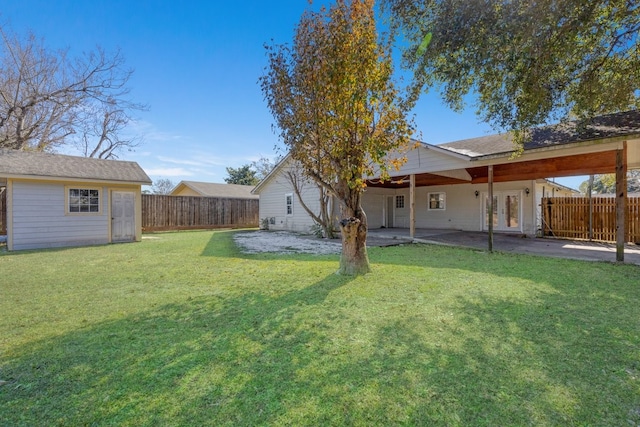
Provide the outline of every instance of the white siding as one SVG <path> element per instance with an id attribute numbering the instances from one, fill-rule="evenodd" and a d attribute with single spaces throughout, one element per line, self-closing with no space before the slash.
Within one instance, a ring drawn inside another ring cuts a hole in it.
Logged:
<path id="1" fill-rule="evenodd" d="M 314 223 L 312 219 L 304 209 L 294 192 L 291 185 L 285 176 L 285 172 L 289 170 L 289 165 L 284 165 L 264 186 L 260 192 L 259 215 L 260 220 L 266 218 L 270 219 L 269 229 L 274 230 L 285 230 L 305 233 L 309 233 L 311 227 Z M 319 213 L 319 190 L 314 184 L 308 183 L 302 189 L 301 194 L 306 205 L 315 213 Z M 287 215 L 286 210 L 286 194 L 293 194 L 293 215 Z"/>
<path id="2" fill-rule="evenodd" d="M 483 214 L 482 209 L 482 194 L 488 191 L 487 184 L 459 184 L 453 185 L 418 187 L 415 191 L 416 228 L 448 229 L 471 231 L 481 231 Z M 394 207 L 394 227 L 401 228 L 409 228 L 410 223 L 409 188 L 396 190 L 367 189 L 363 201 L 363 206 L 367 215 L 370 228 L 379 228 L 382 224 L 382 215 L 384 203 L 384 195 L 405 195 L 405 207 L 399 209 Z M 515 191 L 521 193 L 522 221 L 522 227 L 520 231 L 529 235 L 535 234 L 536 226 L 536 200 L 532 190 L 527 197 L 524 188 L 533 189 L 535 182 L 529 181 L 494 183 L 494 192 L 500 192 Z M 428 193 L 442 192 L 446 194 L 446 210 L 428 210 Z M 475 191 L 479 191 L 479 196 L 475 197 Z"/>
<path id="3" fill-rule="evenodd" d="M 488 191 L 487 184 L 462 184 L 458 185 L 423 187 L 416 189 L 416 228 L 428 228 L 451 229 L 470 231 L 482 231 L 483 225 L 482 198 Z M 518 231 L 528 234 L 534 234 L 535 230 L 534 223 L 534 200 L 532 195 L 527 196 L 523 190 L 528 187 L 532 188 L 533 183 L 529 181 L 498 183 L 494 184 L 494 193 L 513 191 L 517 192 L 521 195 L 522 227 Z M 427 195 L 431 192 L 444 192 L 446 196 L 446 209 L 441 211 L 437 210 L 427 210 Z M 479 191 L 479 196 L 475 197 L 475 191 Z"/>
<path id="4" fill-rule="evenodd" d="M 395 195 L 395 190 L 388 190 L 370 187 L 365 189 L 362 199 L 362 207 L 367 217 L 368 227 L 372 229 L 381 228 L 385 223 L 384 217 L 386 213 L 385 207 L 386 197 Z M 409 207 L 407 199 L 405 206 Z"/>
<path id="5" fill-rule="evenodd" d="M 443 171 L 449 171 L 469 167 L 469 161 L 464 159 L 459 158 L 451 154 L 442 153 L 434 149 L 430 149 L 420 145 L 417 149 L 410 150 L 406 155 L 407 162 L 401 167 L 399 172 L 393 172 L 392 175 L 399 175 L 415 173 L 435 173 Z"/>
<path id="6" fill-rule="evenodd" d="M 65 184 L 17 182 L 13 181 L 12 190 L 12 225 L 13 250 L 109 243 L 108 228 L 108 193 L 103 186 L 92 187 L 100 189 L 101 214 L 73 215 L 66 214 L 65 201 Z"/>

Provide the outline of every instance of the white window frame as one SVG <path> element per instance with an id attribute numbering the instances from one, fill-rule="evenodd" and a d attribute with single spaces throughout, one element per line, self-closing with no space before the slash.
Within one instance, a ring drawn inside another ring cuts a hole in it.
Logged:
<path id="1" fill-rule="evenodd" d="M 432 193 L 428 193 L 427 200 L 427 207 L 428 211 L 442 211 L 446 210 L 446 193 L 444 192 L 430 192 Z M 440 196 L 438 201 L 438 206 L 432 208 L 432 202 L 431 204 L 432 196 Z"/>
<path id="2" fill-rule="evenodd" d="M 67 185 L 69 186 L 65 186 L 65 213 L 68 215 L 78 215 L 82 216 L 101 215 L 103 210 L 102 193 L 102 189 L 97 187 L 75 186 Z M 85 204 L 80 201 L 80 197 L 89 197 L 88 204 L 86 204 L 88 211 L 80 211 Z M 71 195 L 72 191 L 84 192 L 85 190 L 88 194 L 86 195 Z M 92 205 L 91 199 L 97 199 L 97 203 Z M 97 195 L 96 197 L 89 193 L 96 191 Z M 72 210 L 72 204 L 79 209 L 77 210 Z M 93 206 L 97 205 L 97 210 L 91 210 Z"/>
<path id="3" fill-rule="evenodd" d="M 405 196 L 403 195 L 396 195 L 395 204 L 395 208 L 398 209 L 404 209 L 405 207 Z"/>
<path id="4" fill-rule="evenodd" d="M 289 193 L 285 194 L 285 212 L 286 216 L 292 216 L 294 211 L 293 208 L 293 193 Z"/>

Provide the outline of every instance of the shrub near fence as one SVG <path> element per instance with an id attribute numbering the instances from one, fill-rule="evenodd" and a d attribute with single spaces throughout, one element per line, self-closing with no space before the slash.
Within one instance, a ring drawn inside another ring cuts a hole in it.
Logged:
<path id="1" fill-rule="evenodd" d="M 191 229 L 230 228 L 245 228 L 258 227 L 259 221 L 259 201 L 255 199 L 241 199 L 181 196 L 148 195 L 142 194 L 142 227 L 144 231 L 186 230 Z"/>
<path id="2" fill-rule="evenodd" d="M 589 197 L 556 197 L 554 198 L 542 198 L 542 205 L 543 231 L 545 236 L 550 236 L 577 239 L 590 239 L 590 230 Z M 616 197 L 592 197 L 591 206 L 591 236 L 592 240 L 616 242 Z M 640 197 L 629 197 L 626 204 L 627 210 L 625 214 L 626 226 L 626 241 L 640 243 Z"/>

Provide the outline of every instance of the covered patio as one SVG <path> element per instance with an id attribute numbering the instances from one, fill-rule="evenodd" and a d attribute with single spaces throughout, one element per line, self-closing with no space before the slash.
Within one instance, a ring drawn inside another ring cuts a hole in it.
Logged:
<path id="1" fill-rule="evenodd" d="M 592 261 L 605 261 L 612 262 L 616 260 L 617 245 L 612 243 L 593 242 L 581 240 L 570 240 L 546 238 L 524 238 L 520 235 L 496 233 L 493 237 L 493 249 L 502 252 Z M 447 245 L 482 250 L 487 250 L 488 233 L 453 230 L 431 229 L 415 229 L 415 237 L 411 238 L 409 229 L 399 228 L 391 228 L 387 229 L 372 229 L 368 231 L 368 245 L 375 246 L 385 246 L 412 242 Z M 632 244 L 624 244 L 625 263 L 640 265 L 640 246 Z"/>
<path id="2" fill-rule="evenodd" d="M 625 215 L 627 199 L 627 187 L 626 176 L 628 169 L 640 169 L 640 111 L 629 111 L 595 118 L 588 121 L 574 121 L 541 128 L 533 129 L 521 152 L 515 154 L 513 142 L 507 134 L 493 135 L 439 145 L 424 144 L 422 148 L 428 153 L 422 158 L 416 149 L 402 170 L 403 174 L 384 182 L 372 180 L 367 186 L 385 189 L 408 189 L 410 214 L 408 236 L 413 239 L 427 237 L 416 228 L 416 188 L 423 187 L 463 184 L 481 184 L 485 189 L 487 200 L 494 200 L 493 204 L 487 203 L 487 218 L 493 218 L 497 208 L 494 196 L 494 184 L 546 178 L 601 174 L 616 174 L 616 242 L 614 246 L 614 259 L 623 262 L 627 253 L 625 238 Z M 493 221 L 487 221 L 487 232 L 483 233 L 483 249 L 500 249 L 497 239 L 504 245 L 504 239 L 518 239 L 513 236 L 502 236 L 494 232 Z M 442 170 L 426 170 L 425 165 L 429 158 L 437 158 L 438 154 L 448 156 L 450 160 Z"/>

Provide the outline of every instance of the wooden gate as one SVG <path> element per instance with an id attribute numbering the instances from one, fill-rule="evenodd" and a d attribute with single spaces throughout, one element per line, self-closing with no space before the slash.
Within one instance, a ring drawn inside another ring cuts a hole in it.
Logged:
<path id="1" fill-rule="evenodd" d="M 543 232 L 544 236 L 550 236 L 577 239 L 589 239 L 599 241 L 616 242 L 616 197 L 592 197 L 590 202 L 588 197 L 555 197 L 553 198 L 543 198 L 541 203 Z M 627 209 L 625 214 L 626 228 L 626 242 L 640 243 L 640 197 L 627 198 Z"/>

